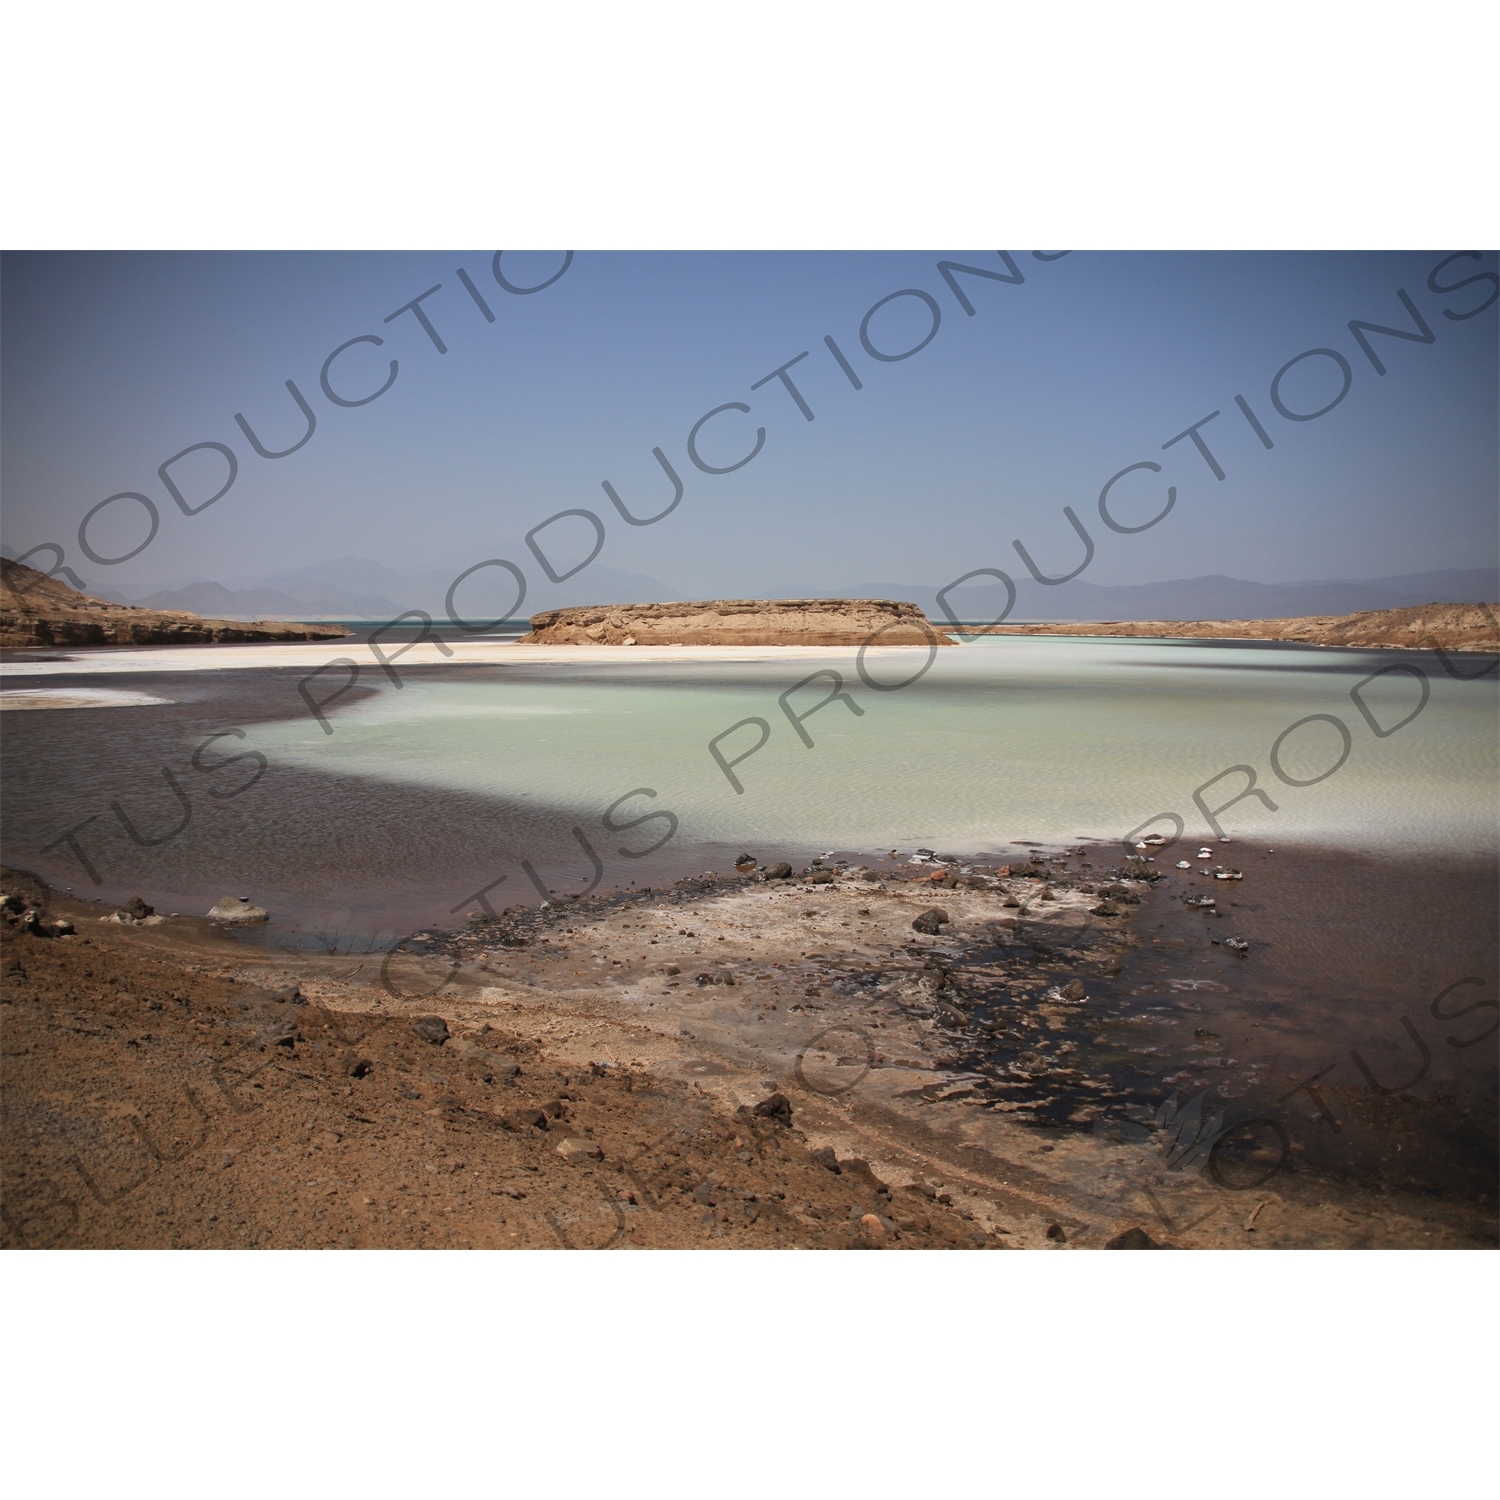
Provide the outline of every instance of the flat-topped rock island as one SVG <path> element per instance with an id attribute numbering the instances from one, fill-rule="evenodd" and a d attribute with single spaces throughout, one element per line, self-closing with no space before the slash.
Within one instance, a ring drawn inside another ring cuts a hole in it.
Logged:
<path id="1" fill-rule="evenodd" d="M 541 612 L 531 617 L 531 630 L 521 644 L 542 645 L 739 645 L 838 646 L 951 645 L 955 642 L 934 627 L 915 603 L 872 599 L 817 598 L 794 600 L 725 600 L 574 607 Z"/>

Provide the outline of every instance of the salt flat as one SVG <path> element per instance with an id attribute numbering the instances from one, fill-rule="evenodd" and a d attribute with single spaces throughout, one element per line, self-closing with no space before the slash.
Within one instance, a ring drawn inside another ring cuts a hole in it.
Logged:
<path id="1" fill-rule="evenodd" d="M 60 650 L 50 648 L 32 658 L 19 655 L 0 664 L 0 682 L 12 677 L 90 674 L 106 675 L 299 667 L 311 670 L 342 657 L 380 665 L 371 647 L 351 639 L 343 642 Z M 453 641 L 447 655 L 432 641 L 408 647 L 394 638 L 384 643 L 386 657 L 402 666 L 639 663 L 645 662 L 716 663 L 841 658 L 852 660 L 859 655 L 859 648 L 834 646 L 655 646 L 637 647 L 529 646 L 506 640 Z M 866 659 L 895 658 L 908 660 L 931 652 L 924 646 L 869 647 Z"/>
<path id="2" fill-rule="evenodd" d="M 0 693 L 0 710 L 31 710 L 153 706 L 169 704 L 171 700 L 148 694 L 114 689 L 44 689 L 16 690 Z"/>

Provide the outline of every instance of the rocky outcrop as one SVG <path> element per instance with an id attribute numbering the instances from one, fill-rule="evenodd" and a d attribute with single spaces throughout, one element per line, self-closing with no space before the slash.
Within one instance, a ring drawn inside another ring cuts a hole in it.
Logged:
<path id="1" fill-rule="evenodd" d="M 90 596 L 23 564 L 0 558 L 0 649 L 48 646 L 147 645 L 309 641 L 340 638 L 351 633 L 342 625 L 270 622 L 242 622 L 206 619 L 186 611 L 160 610 L 118 604 Z"/>
<path id="2" fill-rule="evenodd" d="M 835 646 L 952 645 L 950 638 L 934 628 L 914 603 L 867 599 L 820 598 L 796 600 L 725 600 L 579 607 L 545 611 L 531 617 L 531 630 L 521 644 L 636 645 L 788 645 Z"/>
<path id="3" fill-rule="evenodd" d="M 1334 646 L 1427 649 L 1438 647 L 1447 651 L 1500 651 L 1500 605 L 1434 603 L 1419 607 L 1363 612 L 1337 617 L 1304 617 L 1247 621 L 1159 622 L 1154 621 L 1054 623 L 1003 625 L 975 629 L 976 634 L 1166 638 L 1198 638 L 1285 641 Z"/>

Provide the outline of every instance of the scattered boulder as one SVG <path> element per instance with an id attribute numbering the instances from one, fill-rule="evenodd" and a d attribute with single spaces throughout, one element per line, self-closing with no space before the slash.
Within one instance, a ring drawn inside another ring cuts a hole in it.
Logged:
<path id="1" fill-rule="evenodd" d="M 340 1068 L 344 1076 L 360 1079 L 366 1077 L 373 1071 L 374 1063 L 370 1058 L 361 1056 L 352 1049 L 344 1053 L 340 1061 Z"/>
<path id="2" fill-rule="evenodd" d="M 1132 1227 L 1108 1241 L 1104 1248 L 1108 1250 L 1151 1250 L 1172 1248 L 1153 1241 L 1145 1231 L 1138 1227 Z"/>
<path id="3" fill-rule="evenodd" d="M 1064 999 L 1074 1002 L 1079 1002 L 1087 1000 L 1087 991 L 1081 980 L 1074 978 L 1061 992 Z"/>
<path id="4" fill-rule="evenodd" d="M 543 1110 L 531 1108 L 515 1111 L 502 1116 L 501 1121 L 504 1128 L 516 1132 L 523 1132 L 533 1129 L 545 1131 L 549 1128 L 547 1115 Z"/>
<path id="5" fill-rule="evenodd" d="M 793 1116 L 791 1103 L 784 1094 L 777 1092 L 756 1104 L 751 1111 L 753 1115 L 771 1120 L 780 1125 L 791 1126 Z"/>
<path id="6" fill-rule="evenodd" d="M 810 1159 L 815 1163 L 837 1174 L 841 1171 L 835 1150 L 831 1147 L 824 1147 L 810 1152 Z"/>
<path id="7" fill-rule="evenodd" d="M 890 1189 L 888 1185 L 878 1178 L 865 1160 L 860 1158 L 850 1158 L 837 1163 L 837 1169 L 840 1174 L 851 1179 L 854 1184 L 876 1194 L 889 1195 Z"/>
<path id="8" fill-rule="evenodd" d="M 765 867 L 761 872 L 765 880 L 778 880 L 791 878 L 793 872 L 790 863 L 780 862 Z"/>
<path id="9" fill-rule="evenodd" d="M 938 935 L 941 926 L 950 923 L 951 919 L 943 908 L 933 907 L 920 914 L 912 923 L 913 929 L 927 935 Z"/>
<path id="10" fill-rule="evenodd" d="M 555 1149 L 558 1154 L 571 1163 L 578 1163 L 589 1160 L 600 1160 L 603 1156 L 602 1148 L 591 1141 L 574 1138 L 564 1138 Z"/>
<path id="11" fill-rule="evenodd" d="M 135 895 L 120 908 L 135 919 L 141 920 L 154 914 L 154 908 L 144 902 L 140 895 Z"/>
<path id="12" fill-rule="evenodd" d="M 449 1038 L 449 1027 L 441 1016 L 430 1015 L 414 1018 L 413 1029 L 420 1039 L 435 1045 L 442 1046 Z"/>
<path id="13" fill-rule="evenodd" d="M 1047 1226 L 1045 1233 L 1047 1239 L 1060 1243 L 1067 1243 L 1067 1235 L 1060 1224 L 1053 1222 Z"/>
<path id="14" fill-rule="evenodd" d="M 515 1077 L 521 1072 L 520 1065 L 514 1059 L 495 1054 L 471 1039 L 465 1039 L 456 1043 L 454 1049 L 460 1057 L 480 1064 L 487 1079 L 491 1081 L 496 1077 L 506 1081 Z"/>
<path id="15" fill-rule="evenodd" d="M 253 925 L 268 922 L 269 917 L 267 912 L 243 897 L 223 897 L 206 913 L 209 919 L 227 926 L 238 926 Z M 139 920 L 151 914 L 149 908 L 140 914 L 127 910 L 128 914 Z"/>
<path id="16" fill-rule="evenodd" d="M 1105 900 L 1089 910 L 1091 915 L 1102 917 L 1116 917 L 1120 915 L 1120 908 L 1111 901 Z"/>
<path id="17" fill-rule="evenodd" d="M 822 870 L 817 870 L 809 873 L 804 877 L 806 883 L 813 885 L 830 885 L 834 883 L 836 877 L 832 871 Z"/>

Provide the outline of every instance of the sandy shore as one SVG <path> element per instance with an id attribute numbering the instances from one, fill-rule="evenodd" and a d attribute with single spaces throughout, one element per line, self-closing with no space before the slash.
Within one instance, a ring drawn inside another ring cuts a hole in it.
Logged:
<path id="1" fill-rule="evenodd" d="M 391 956 L 281 950 L 270 928 L 232 937 L 193 917 L 142 927 L 98 920 L 99 910 L 50 894 L 46 919 L 70 915 L 76 936 L 5 935 L 5 1180 L 9 1244 L 1102 1247 L 1131 1230 L 1181 1248 L 1495 1245 L 1494 1195 L 1425 1190 L 1385 1164 L 1433 1146 L 1425 1101 L 1364 1121 L 1374 1091 L 1328 1087 L 1345 1142 L 1367 1135 L 1366 1170 L 1325 1170 L 1302 1138 L 1316 1139 L 1317 1113 L 1306 1100 L 1286 1111 L 1291 1160 L 1264 1127 L 1216 1137 L 1214 1083 L 1261 1027 L 1285 1026 L 1283 1013 L 1222 939 L 1255 926 L 1255 903 L 1215 923 L 1182 899 L 1254 888 L 1261 851 L 1236 849 L 1246 881 L 1230 885 L 1153 855 L 1154 881 L 1111 848 L 984 869 L 908 863 L 788 881 L 750 872 L 483 917 L 454 934 L 422 933 Z M 415 1020 L 438 1015 L 450 1034 L 441 1046 L 421 1038 Z M 1447 1120 L 1449 1152 L 1470 1138 Z M 949 920 L 913 928 L 935 906 Z M 1283 1040 L 1266 1054 L 1290 1065 Z"/>

